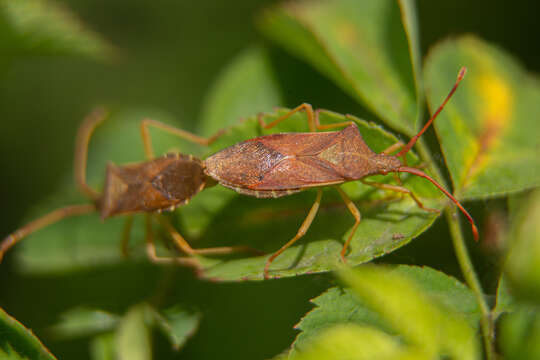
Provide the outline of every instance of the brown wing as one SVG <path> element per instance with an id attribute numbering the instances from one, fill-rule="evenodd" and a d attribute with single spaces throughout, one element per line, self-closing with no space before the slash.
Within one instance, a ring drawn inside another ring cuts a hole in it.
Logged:
<path id="1" fill-rule="evenodd" d="M 171 209 L 186 202 L 204 187 L 206 178 L 204 174 L 201 161 L 188 155 L 174 154 L 169 155 L 146 162 L 121 166 L 110 164 L 107 168 L 106 182 L 101 203 L 101 216 L 104 218 L 119 214 L 137 212 L 145 212 L 166 209 Z"/>
<path id="2" fill-rule="evenodd" d="M 273 190 L 288 190 L 332 184 L 336 184 L 359 178 L 378 172 L 377 162 L 378 156 L 367 147 L 355 125 L 351 125 L 341 131 L 335 132 L 278 134 L 259 137 L 234 145 L 217 153 L 206 159 L 205 164 L 205 172 L 219 182 L 229 187 L 268 191 Z"/>

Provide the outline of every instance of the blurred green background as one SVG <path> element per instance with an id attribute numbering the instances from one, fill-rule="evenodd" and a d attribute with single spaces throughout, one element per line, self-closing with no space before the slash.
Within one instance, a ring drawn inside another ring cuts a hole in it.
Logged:
<path id="1" fill-rule="evenodd" d="M 280 84 L 287 89 L 286 105 L 291 107 L 303 102 L 345 113 L 357 114 L 361 111 L 348 97 L 317 73 L 265 41 L 256 31 L 255 18 L 259 12 L 274 1 L 135 1 L 80 0 L 63 2 L 90 27 L 118 48 L 120 55 L 114 62 L 105 64 L 74 57 L 17 57 L 7 63 L 5 54 L 0 54 L 0 197 L 2 203 L 0 238 L 16 228 L 33 205 L 49 195 L 71 174 L 74 136 L 80 121 L 95 105 L 103 104 L 112 108 L 130 108 L 157 109 L 172 114 L 183 128 L 197 131 L 197 122 L 208 91 L 224 66 L 242 50 L 255 43 L 266 43 L 279 71 Z M 299 320 L 297 316 L 311 308 L 308 300 L 330 285 L 333 280 L 325 275 L 258 283 L 217 284 L 194 281 L 190 275 L 179 270 L 185 287 L 172 290 L 188 304 L 200 308 L 204 316 L 200 330 L 176 357 L 197 359 L 222 357 L 260 359 L 275 355 L 289 346 L 295 335 L 292 326 Z M 75 304 L 107 305 L 123 312 L 131 299 L 135 302 L 158 287 L 159 271 L 152 267 L 123 267 L 78 274 L 67 282 L 53 277 L 25 277 L 12 271 L 13 263 L 8 260 L 0 267 L 0 306 L 40 334 L 41 328 L 54 322 L 58 313 Z M 533 1 L 439 1 L 419 0 L 417 4 L 423 54 L 436 41 L 456 34 L 473 33 L 500 46 L 521 60 L 529 70 L 539 73 L 540 67 L 540 46 L 537 20 L 540 4 Z M 439 232 L 446 231 L 444 223 L 439 222 L 420 240 L 392 255 L 402 262 L 448 263 L 445 271 L 458 276 L 450 244 L 426 245 Z M 82 358 L 79 350 L 86 351 L 86 342 L 45 342 L 59 358 Z M 443 249 L 444 258 L 415 259 L 418 248 L 425 252 L 430 249 Z M 122 285 L 122 304 L 115 303 L 115 279 L 124 281 L 129 275 L 134 283 Z M 287 82 L 288 72 L 304 78 L 301 83 Z M 485 204 L 477 203 L 473 207 L 479 213 Z M 101 288 L 103 293 L 88 293 L 93 288 Z M 58 304 L 57 291 L 65 295 Z"/>

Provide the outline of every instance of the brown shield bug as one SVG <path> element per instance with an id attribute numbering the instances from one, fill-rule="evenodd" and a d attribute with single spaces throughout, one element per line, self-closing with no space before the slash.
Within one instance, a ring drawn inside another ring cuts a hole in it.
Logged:
<path id="1" fill-rule="evenodd" d="M 341 251 L 341 257 L 343 261 L 349 244 L 360 222 L 360 212 L 348 196 L 337 185 L 350 181 L 360 180 L 365 184 L 380 188 L 408 194 L 421 209 L 433 212 L 438 211 L 424 207 L 421 201 L 409 190 L 402 186 L 368 181 L 363 179 L 370 175 L 406 172 L 429 180 L 452 201 L 456 204 L 471 224 L 474 237 L 478 240 L 478 231 L 471 216 L 454 197 L 431 177 L 419 169 L 407 166 L 405 159 L 406 154 L 435 119 L 454 92 L 465 74 L 466 68 L 461 68 L 457 80 L 447 97 L 423 128 L 405 146 L 399 142 L 378 154 L 372 151 L 365 143 L 356 125 L 352 122 L 347 122 L 325 125 L 319 124 L 318 113 L 308 104 L 303 104 L 267 125 L 259 115 L 260 126 L 269 129 L 302 109 L 306 112 L 310 129 L 310 133 L 282 133 L 257 137 L 229 147 L 205 159 L 205 173 L 222 185 L 243 194 L 263 198 L 275 198 L 289 195 L 310 188 L 317 188 L 316 200 L 297 233 L 293 238 L 267 259 L 264 271 L 265 278 L 268 277 L 269 268 L 273 260 L 305 234 L 317 213 L 322 197 L 322 187 L 334 185 L 355 219 L 355 223 Z M 319 130 L 329 129 L 346 126 L 343 130 L 330 132 L 315 132 Z M 401 149 L 395 156 L 390 153 Z"/>
<path id="2" fill-rule="evenodd" d="M 216 184 L 204 172 L 204 165 L 202 161 L 190 155 L 176 153 L 154 158 L 148 127 L 155 126 L 183 138 L 200 144 L 207 145 L 214 141 L 221 133 L 207 139 L 153 120 L 142 120 L 141 131 L 148 161 L 120 166 L 111 163 L 107 165 L 105 185 L 101 195 L 86 183 L 86 168 L 88 148 L 91 136 L 97 126 L 105 120 L 107 113 L 99 107 L 85 119 L 79 129 L 76 140 L 74 171 L 75 181 L 81 191 L 90 199 L 91 203 L 64 207 L 53 211 L 29 223 L 10 234 L 0 244 L 0 261 L 6 251 L 28 235 L 44 227 L 68 217 L 85 214 L 98 211 L 103 219 L 118 215 L 128 215 L 126 222 L 122 244 L 122 252 L 126 254 L 133 213 L 146 213 L 146 226 L 147 254 L 153 262 L 170 262 L 198 267 L 196 258 L 176 257 L 166 258 L 157 256 L 151 230 L 151 215 L 167 210 L 172 211 L 177 207 L 188 203 L 192 197 L 206 187 Z M 245 247 L 220 247 L 200 249 L 193 249 L 175 229 L 165 217 L 157 216 L 158 220 L 168 232 L 178 248 L 188 255 L 199 254 L 223 254 L 237 251 L 252 250 Z"/>

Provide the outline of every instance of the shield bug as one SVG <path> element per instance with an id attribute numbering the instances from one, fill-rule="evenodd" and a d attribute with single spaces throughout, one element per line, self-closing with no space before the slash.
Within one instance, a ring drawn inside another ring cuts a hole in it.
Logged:
<path id="1" fill-rule="evenodd" d="M 432 212 L 437 210 L 426 208 L 413 192 L 402 186 L 368 181 L 363 178 L 373 175 L 393 173 L 409 173 L 429 180 L 452 201 L 456 204 L 471 224 L 474 237 L 478 240 L 478 231 L 471 216 L 454 197 L 431 177 L 419 169 L 407 166 L 405 156 L 438 115 L 457 88 L 467 69 L 462 68 L 453 87 L 441 105 L 421 130 L 405 145 L 399 142 L 378 154 L 367 147 L 354 121 L 325 125 L 319 124 L 318 111 L 314 112 L 310 104 L 303 104 L 268 124 L 259 116 L 260 125 L 267 129 L 273 127 L 293 114 L 302 110 L 306 112 L 310 130 L 310 133 L 282 133 L 257 137 L 229 147 L 205 159 L 205 172 L 222 185 L 243 194 L 263 198 L 276 198 L 288 195 L 310 188 L 316 188 L 317 194 L 316 199 L 301 227 L 293 238 L 267 259 L 263 274 L 267 278 L 272 261 L 305 234 L 317 213 L 322 197 L 322 187 L 334 185 L 355 219 L 355 223 L 343 247 L 340 255 L 344 262 L 348 246 L 361 220 L 361 215 L 354 203 L 338 185 L 350 181 L 358 180 L 368 185 L 409 195 L 421 209 Z M 341 131 L 321 132 L 316 131 L 346 126 Z M 391 154 L 400 149 L 396 156 Z"/>
<path id="2" fill-rule="evenodd" d="M 167 210 L 172 211 L 177 207 L 188 203 L 191 198 L 206 187 L 216 183 L 204 173 L 204 163 L 194 156 L 176 153 L 154 158 L 148 127 L 154 126 L 196 143 L 207 145 L 215 140 L 221 133 L 207 139 L 153 120 L 142 120 L 141 129 L 146 154 L 149 160 L 138 163 L 123 165 L 107 164 L 104 189 L 101 194 L 89 186 L 86 181 L 86 167 L 89 141 L 96 127 L 104 121 L 107 115 L 105 110 L 98 108 L 85 118 L 77 133 L 74 163 L 74 173 L 75 181 L 81 191 L 88 197 L 91 203 L 68 206 L 53 211 L 29 223 L 10 234 L 0 244 L 0 261 L 7 250 L 28 235 L 42 228 L 68 217 L 80 215 L 98 211 L 103 219 L 119 215 L 127 215 L 122 244 L 122 252 L 126 254 L 133 213 L 146 213 L 146 248 L 149 258 L 155 262 L 170 262 L 198 266 L 198 262 L 195 258 L 177 257 L 166 258 L 157 256 L 151 230 L 151 215 Z M 244 247 L 220 247 L 200 249 L 193 249 L 175 229 L 165 217 L 157 216 L 158 220 L 168 232 L 178 248 L 189 255 L 198 254 L 222 254 L 251 249 Z"/>

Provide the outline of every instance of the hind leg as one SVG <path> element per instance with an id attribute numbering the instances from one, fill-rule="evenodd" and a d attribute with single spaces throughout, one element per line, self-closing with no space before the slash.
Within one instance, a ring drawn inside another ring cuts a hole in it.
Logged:
<path id="1" fill-rule="evenodd" d="M 152 262 L 160 264 L 173 264 L 184 265 L 193 267 L 200 271 L 201 265 L 197 259 L 193 257 L 162 257 L 158 256 L 156 251 L 153 234 L 150 214 L 145 214 L 146 237 L 146 252 L 148 257 Z"/>
<path id="2" fill-rule="evenodd" d="M 163 216 L 158 216 L 158 220 L 161 224 L 167 231 L 170 235 L 178 249 L 189 255 L 217 255 L 230 254 L 240 252 L 250 252 L 256 255 L 262 255 L 262 252 L 247 246 L 236 246 L 214 247 L 210 248 L 196 249 L 192 248 L 189 244 L 172 225 L 168 219 Z"/>

